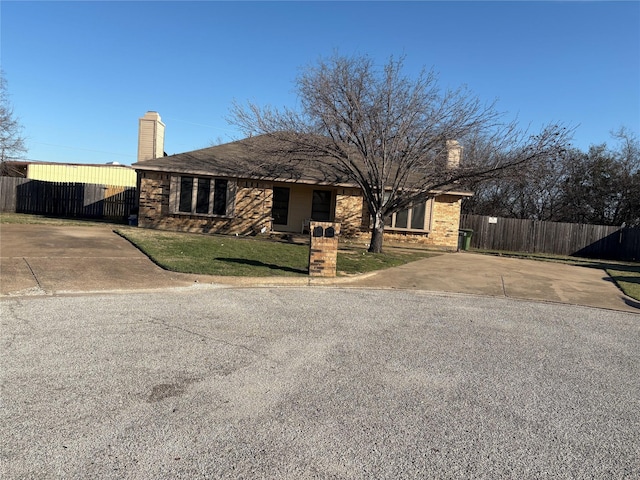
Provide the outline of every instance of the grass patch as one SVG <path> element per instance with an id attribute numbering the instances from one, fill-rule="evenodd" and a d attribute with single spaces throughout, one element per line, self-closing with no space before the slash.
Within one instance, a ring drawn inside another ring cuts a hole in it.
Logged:
<path id="1" fill-rule="evenodd" d="M 172 271 L 199 274 L 233 276 L 256 276 L 283 275 L 288 276 L 303 275 L 307 274 L 308 248 L 302 245 L 263 241 L 251 238 L 239 238 L 217 235 L 204 235 L 129 228 L 116 230 L 120 235 L 127 239 L 161 267 Z"/>
<path id="2" fill-rule="evenodd" d="M 608 274 L 625 294 L 634 299 L 640 301 L 640 266 L 634 267 L 633 266 L 621 268 L 617 267 L 605 269 Z"/>
<path id="3" fill-rule="evenodd" d="M 377 254 L 369 253 L 364 247 L 348 246 L 340 246 L 337 258 L 337 269 L 340 274 L 353 274 L 364 273 L 399 266 L 420 259 L 438 255 L 437 253 L 429 252 L 422 250 L 414 249 L 410 250 L 406 249 L 387 246 L 382 254 Z"/>
<path id="4" fill-rule="evenodd" d="M 640 301 L 640 263 L 585 258 L 547 254 L 497 251 L 473 250 L 479 253 L 543 261 L 548 261 L 604 270 L 622 291 L 628 296 L 636 300 Z"/>
<path id="5" fill-rule="evenodd" d="M 2 213 L 0 216 L 0 224 L 41 224 L 63 226 L 92 226 L 121 225 L 125 222 L 120 223 L 104 220 L 96 220 L 68 218 L 50 217 L 50 216 L 30 214 L 10 213 Z"/>
<path id="6" fill-rule="evenodd" d="M 116 231 L 137 247 L 161 267 L 173 271 L 187 273 L 229 276 L 307 276 L 309 245 L 295 244 L 268 239 L 167 232 L 133 228 L 121 228 Z M 435 254 L 424 251 L 406 251 L 389 248 L 387 252 L 380 254 L 370 254 L 363 248 L 355 246 L 341 246 L 337 261 L 338 275 L 350 275 L 368 272 L 401 265 L 421 258 L 425 258 Z"/>

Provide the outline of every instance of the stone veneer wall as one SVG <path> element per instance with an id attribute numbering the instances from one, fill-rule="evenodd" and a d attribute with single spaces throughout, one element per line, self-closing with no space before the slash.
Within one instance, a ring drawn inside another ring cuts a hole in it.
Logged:
<path id="1" fill-rule="evenodd" d="M 174 214 L 170 213 L 169 203 L 170 199 L 169 193 L 171 175 L 166 173 L 146 172 L 140 172 L 140 199 L 138 219 L 138 226 L 145 228 L 151 228 L 198 233 L 246 234 L 259 231 L 264 227 L 270 230 L 271 222 L 272 198 L 272 184 L 268 182 L 262 182 L 238 181 L 235 198 L 235 215 L 231 217 L 210 217 L 195 215 Z"/>
<path id="2" fill-rule="evenodd" d="M 398 242 L 415 243 L 420 244 L 438 249 L 449 251 L 457 250 L 461 203 L 462 199 L 456 195 L 441 195 L 434 198 L 432 209 L 432 220 L 431 229 L 428 234 L 413 232 L 399 232 L 385 231 L 383 239 Z M 367 220 L 370 218 L 367 210 L 366 216 Z M 367 225 L 366 229 L 366 234 L 369 234 Z"/>
<path id="3" fill-rule="evenodd" d="M 142 172 L 138 173 L 139 202 L 138 225 L 142 227 L 153 228 L 156 223 L 161 220 L 163 216 L 168 214 L 169 210 L 170 176 L 169 174 Z"/>
<path id="4" fill-rule="evenodd" d="M 433 204 L 432 223 L 430 232 L 426 239 L 426 245 L 447 250 L 457 250 L 460 219 L 461 201 L 461 197 L 453 195 L 442 195 L 435 197 Z"/>
<path id="5" fill-rule="evenodd" d="M 358 236 L 364 231 L 368 230 L 369 224 L 369 217 L 368 210 L 359 189 L 337 189 L 336 196 L 335 217 L 335 221 L 341 224 L 342 235 L 348 237 Z"/>
<path id="6" fill-rule="evenodd" d="M 225 233 L 242 235 L 259 231 L 264 227 L 270 230 L 273 193 L 271 182 L 239 181 L 236 190 L 234 218 L 170 214 L 169 205 L 170 173 L 140 172 L 140 199 L 138 223 L 140 227 L 201 233 Z M 435 248 L 447 250 L 456 250 L 458 245 L 458 235 L 460 218 L 461 198 L 455 195 L 440 195 L 434 199 L 432 215 L 432 227 L 429 234 L 384 232 L 385 240 L 419 243 Z M 336 196 L 335 221 L 341 223 L 342 236 L 347 237 L 360 237 L 369 235 L 369 211 L 358 189 L 338 189 Z"/>

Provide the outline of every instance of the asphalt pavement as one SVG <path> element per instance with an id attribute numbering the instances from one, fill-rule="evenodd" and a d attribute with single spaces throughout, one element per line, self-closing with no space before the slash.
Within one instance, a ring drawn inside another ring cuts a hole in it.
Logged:
<path id="1" fill-rule="evenodd" d="M 2 478 L 74 479 L 277 478 L 389 479 L 640 478 L 640 325 L 638 315 L 610 310 L 497 297 L 416 291 L 321 287 L 225 288 L 202 284 L 196 287 L 143 293 L 12 297 L 1 299 L 0 362 L 0 474 Z"/>
<path id="2" fill-rule="evenodd" d="M 241 279 L 176 274 L 162 270 L 109 228 L 0 225 L 0 478 L 111 478 L 115 479 L 234 478 L 394 478 L 640 478 L 640 327 L 637 304 L 622 295 L 601 270 L 464 253 L 445 254 L 379 273 L 331 280 L 289 279 Z"/>

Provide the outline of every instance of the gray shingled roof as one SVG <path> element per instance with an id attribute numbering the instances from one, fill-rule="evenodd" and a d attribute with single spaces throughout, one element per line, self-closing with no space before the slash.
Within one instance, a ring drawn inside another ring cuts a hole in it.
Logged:
<path id="1" fill-rule="evenodd" d="M 283 143 L 265 134 L 229 143 L 192 151 L 135 163 L 131 166 L 137 170 L 185 174 L 195 176 L 202 175 L 257 180 L 269 180 L 281 182 L 303 183 L 315 185 L 327 185 L 360 188 L 348 176 L 331 167 L 331 158 L 320 158 L 311 154 L 299 154 L 295 155 L 283 148 Z M 458 195 L 469 196 L 471 192 L 455 188 L 455 190 L 444 189 L 435 193 L 449 193 Z"/>
<path id="2" fill-rule="evenodd" d="M 286 182 L 348 186 L 356 186 L 352 181 L 348 181 L 346 176 L 341 174 L 324 163 L 310 159 L 296 158 L 289 156 L 284 152 L 279 152 L 282 161 L 267 161 L 261 152 L 268 151 L 268 142 L 273 142 L 271 138 L 264 136 L 257 136 L 225 144 L 135 163 L 133 166 L 136 170 L 178 173 L 193 175 L 207 175 L 224 177 L 281 181 Z"/>

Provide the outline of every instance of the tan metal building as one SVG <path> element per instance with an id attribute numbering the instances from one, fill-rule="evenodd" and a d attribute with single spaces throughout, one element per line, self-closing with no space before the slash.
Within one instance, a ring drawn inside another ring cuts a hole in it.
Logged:
<path id="1" fill-rule="evenodd" d="M 104 165 L 70 164 L 48 163 L 29 163 L 27 171 L 27 178 L 37 180 L 52 182 L 79 183 L 131 187 L 136 187 L 136 183 L 137 179 L 136 172 L 132 167 L 121 165 L 114 165 L 110 164 Z"/>

